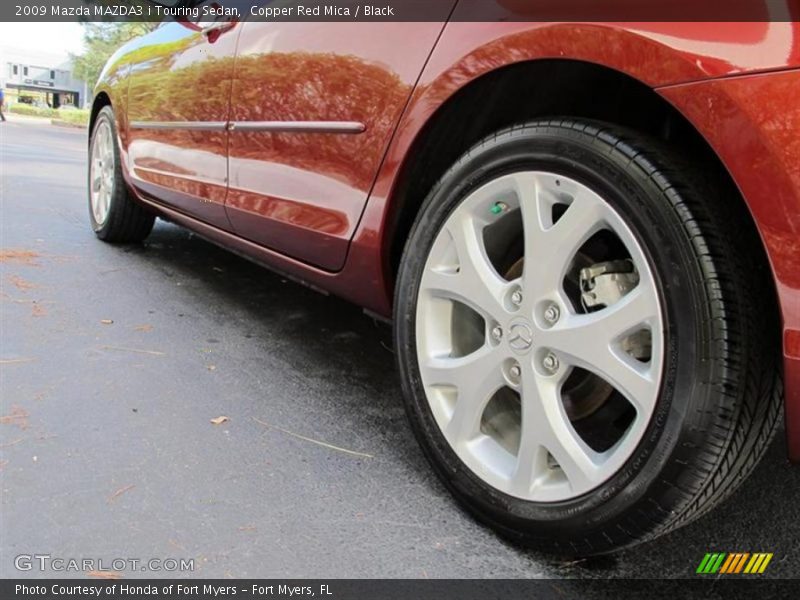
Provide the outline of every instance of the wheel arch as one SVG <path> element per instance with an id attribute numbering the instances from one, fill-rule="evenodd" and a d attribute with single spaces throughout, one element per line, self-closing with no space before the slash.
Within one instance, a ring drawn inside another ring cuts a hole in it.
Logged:
<path id="1" fill-rule="evenodd" d="M 626 73 L 592 62 L 568 59 L 535 59 L 507 65 L 488 72 L 465 84 L 442 102 L 420 129 L 405 152 L 388 198 L 384 242 L 384 263 L 390 271 L 387 279 L 393 284 L 405 242 L 417 213 L 430 188 L 463 153 L 491 132 L 528 120 L 562 117 L 600 120 L 630 128 L 668 143 L 708 164 L 721 185 L 727 185 L 741 209 L 745 210 L 753 227 L 757 228 L 731 174 L 697 128 L 655 90 Z M 546 89 L 537 89 L 539 81 L 547 81 Z"/>

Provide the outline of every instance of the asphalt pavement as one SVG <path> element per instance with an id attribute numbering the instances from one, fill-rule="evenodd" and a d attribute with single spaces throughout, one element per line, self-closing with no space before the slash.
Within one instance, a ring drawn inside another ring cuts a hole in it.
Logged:
<path id="1" fill-rule="evenodd" d="M 781 430 L 755 473 L 736 494 L 709 515 L 677 532 L 613 557 L 568 564 L 505 543 L 458 508 L 428 467 L 406 424 L 392 352 L 390 331 L 351 305 L 300 286 L 207 243 L 183 229 L 160 221 L 144 245 L 110 246 L 97 240 L 89 227 L 86 200 L 86 132 L 17 119 L 0 125 L 0 524 L 0 577 L 42 577 L 41 570 L 18 571 L 13 563 L 18 555 L 44 554 L 67 559 L 194 559 L 194 571 L 179 573 L 188 577 L 447 578 L 525 578 L 692 577 L 706 551 L 775 553 L 764 577 L 800 577 L 800 468 L 788 465 Z M 124 578 L 172 575 L 127 569 Z"/>

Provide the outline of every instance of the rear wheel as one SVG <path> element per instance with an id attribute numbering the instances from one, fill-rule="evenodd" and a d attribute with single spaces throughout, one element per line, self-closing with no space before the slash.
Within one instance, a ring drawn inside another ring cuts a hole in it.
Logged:
<path id="1" fill-rule="evenodd" d="M 155 217 L 133 199 L 123 179 L 113 110 L 107 105 L 99 112 L 93 128 L 89 151 L 90 157 L 88 177 L 90 220 L 97 237 L 108 242 L 140 242 L 148 236 L 153 226 Z"/>
<path id="2" fill-rule="evenodd" d="M 780 401 L 777 326 L 769 278 L 758 258 L 761 251 L 742 216 L 718 207 L 717 190 L 707 187 L 691 165 L 637 134 L 594 123 L 561 121 L 534 123 L 497 133 L 471 150 L 441 179 L 422 207 L 402 260 L 396 298 L 396 340 L 407 409 L 415 432 L 433 466 L 458 499 L 478 517 L 517 541 L 569 556 L 607 552 L 653 536 L 692 519 L 726 496 L 756 464 L 776 425 Z"/>

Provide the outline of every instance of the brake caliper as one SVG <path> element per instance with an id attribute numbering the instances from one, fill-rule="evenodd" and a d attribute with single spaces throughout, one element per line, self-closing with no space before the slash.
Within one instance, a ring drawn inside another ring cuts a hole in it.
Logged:
<path id="1" fill-rule="evenodd" d="M 619 260 L 599 263 L 595 264 L 580 271 L 581 299 L 586 309 L 608 307 L 617 302 L 629 292 L 636 287 L 640 279 L 631 260 Z M 646 330 L 641 330 L 625 338 L 622 342 L 623 350 L 638 360 L 645 361 L 649 360 L 651 356 L 651 333 Z"/>
<path id="2" fill-rule="evenodd" d="M 639 277 L 631 260 L 617 260 L 598 263 L 580 270 L 581 299 L 586 308 L 603 307 L 611 306 L 636 287 L 639 281 Z"/>

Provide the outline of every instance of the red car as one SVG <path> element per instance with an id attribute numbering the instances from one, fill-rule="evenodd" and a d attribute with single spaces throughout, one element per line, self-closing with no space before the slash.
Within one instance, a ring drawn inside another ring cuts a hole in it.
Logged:
<path id="1" fill-rule="evenodd" d="M 89 196 L 91 226 L 106 242 L 142 242 L 160 216 L 242 255 L 393 320 L 398 368 L 411 426 L 432 466 L 457 499 L 475 516 L 512 540 L 560 555 L 597 555 L 655 537 L 695 519 L 731 494 L 754 468 L 785 413 L 791 459 L 800 458 L 800 24 L 786 21 L 722 23 L 470 22 L 458 12 L 470 8 L 464 0 L 446 0 L 439 22 L 271 22 L 261 18 L 207 22 L 169 21 L 117 51 L 100 77 L 91 117 Z"/>

